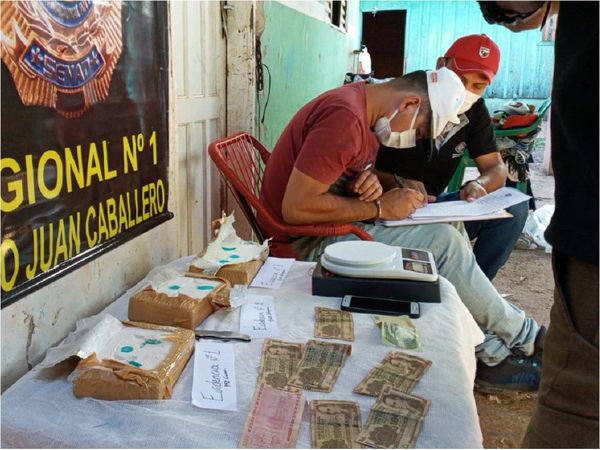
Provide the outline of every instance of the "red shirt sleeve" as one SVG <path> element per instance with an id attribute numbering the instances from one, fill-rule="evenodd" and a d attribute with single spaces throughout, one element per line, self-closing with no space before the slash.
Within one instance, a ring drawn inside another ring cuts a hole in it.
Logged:
<path id="1" fill-rule="evenodd" d="M 364 138 L 361 123 L 355 113 L 346 108 L 332 107 L 322 110 L 315 118 L 309 118 L 307 125 L 308 131 L 295 163 L 295 167 L 303 173 L 322 183 L 330 185 L 349 169 L 357 171 L 364 169 L 357 166 L 360 162 L 360 156 L 364 143 Z"/>

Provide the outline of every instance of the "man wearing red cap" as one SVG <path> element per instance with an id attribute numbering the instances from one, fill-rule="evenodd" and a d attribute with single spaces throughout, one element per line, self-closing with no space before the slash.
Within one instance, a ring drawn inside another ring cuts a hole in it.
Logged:
<path id="1" fill-rule="evenodd" d="M 484 33 L 460 37 L 437 62 L 437 68 L 444 66 L 458 74 L 466 89 L 466 99 L 459 112 L 460 124 L 448 126 L 432 145 L 429 141 L 420 141 L 414 149 L 400 151 L 383 146 L 378 156 L 377 169 L 395 174 L 398 184 L 418 190 L 431 201 L 462 200 L 472 201 L 505 185 L 507 172 L 497 148 L 489 114 L 481 96 L 492 81 L 499 68 L 500 54 L 498 46 Z M 464 222 L 470 240 L 477 238 L 473 251 L 479 266 L 491 281 L 507 260 L 522 230 L 527 217 L 528 206 L 525 202 L 507 209 L 514 217 L 510 219 Z M 443 193 L 460 162 L 466 148 L 475 161 L 480 173 L 478 178 L 464 184 L 458 193 Z"/>
<path id="2" fill-rule="evenodd" d="M 540 370 L 539 360 L 542 349 L 540 326 L 522 311 L 502 298 L 478 265 L 463 233 L 449 224 L 432 224 L 403 227 L 388 227 L 375 223 L 363 223 L 370 219 L 404 219 L 422 206 L 425 196 L 413 189 L 399 187 L 384 180 L 380 181 L 371 170 L 381 144 L 397 149 L 413 148 L 418 139 L 437 138 L 450 124 L 460 125 L 459 111 L 465 100 L 465 88 L 457 74 L 443 67 L 435 71 L 415 72 L 381 84 L 352 83 L 324 93 L 303 106 L 292 119 L 278 140 L 266 166 L 260 197 L 263 204 L 274 216 L 291 225 L 304 225 L 324 223 L 354 223 L 371 234 L 375 240 L 390 245 L 431 250 L 438 264 L 438 272 L 453 284 L 462 301 L 480 327 L 486 331 L 486 339 L 476 350 L 478 360 L 485 368 L 480 371 L 503 375 L 503 379 L 487 380 L 491 388 L 537 390 Z M 329 243 L 357 239 L 354 235 L 293 237 L 284 235 L 260 214 L 257 219 L 265 235 L 273 237 L 273 243 L 289 243 L 300 259 L 315 260 Z M 514 357 L 517 351 L 520 355 L 517 361 Z"/>
<path id="3" fill-rule="evenodd" d="M 380 171 L 393 173 L 398 185 L 418 190 L 430 201 L 463 200 L 472 201 L 505 185 L 507 172 L 497 148 L 489 114 L 481 96 L 492 81 L 499 68 L 500 54 L 498 46 L 485 34 L 460 37 L 437 62 L 437 67 L 446 67 L 458 75 L 466 89 L 466 98 L 459 112 L 460 124 L 448 124 L 434 141 L 420 140 L 414 148 L 400 150 L 383 145 L 378 154 L 376 168 Z M 508 258 L 523 228 L 528 212 L 528 202 L 524 202 L 507 209 L 514 217 L 510 219 L 465 222 L 464 226 L 471 240 L 476 239 L 473 250 L 477 263 L 491 281 Z M 525 368 L 521 354 L 514 352 L 497 365 L 487 365 L 479 361 L 476 382 L 483 389 L 512 389 L 521 390 L 537 388 L 538 376 L 532 376 L 531 367 Z M 475 161 L 480 173 L 478 178 L 464 184 L 459 192 L 443 193 L 459 164 L 466 148 Z M 541 352 L 527 362 L 538 370 L 541 365 Z M 542 326 L 537 333 L 536 342 L 542 347 L 546 328 Z"/>

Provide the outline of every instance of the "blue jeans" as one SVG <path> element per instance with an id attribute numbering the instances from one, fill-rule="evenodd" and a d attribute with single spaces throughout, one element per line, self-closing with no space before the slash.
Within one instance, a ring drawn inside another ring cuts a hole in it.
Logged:
<path id="1" fill-rule="evenodd" d="M 463 222 L 470 240 L 477 239 L 473 248 L 473 252 L 480 267 L 489 280 L 493 280 L 499 270 L 507 261 L 524 227 L 528 214 L 528 201 L 511 206 L 507 211 L 512 214 L 513 218 L 503 219 L 472 221 Z M 459 200 L 459 191 L 450 193 L 442 193 L 437 198 L 438 202 L 454 200 Z"/>
<path id="2" fill-rule="evenodd" d="M 427 249 L 433 253 L 438 267 L 438 273 L 448 279 L 455 287 L 459 296 L 477 323 L 486 335 L 485 342 L 476 348 L 477 357 L 484 363 L 492 366 L 498 364 L 511 354 L 511 349 L 518 349 L 530 356 L 534 350 L 534 343 L 539 327 L 533 319 L 526 317 L 524 312 L 500 296 L 492 284 L 478 266 L 471 249 L 466 235 L 450 224 L 434 224 L 396 227 L 359 223 L 355 223 L 372 235 L 375 240 L 389 245 Z M 308 252 L 307 259 L 315 261 L 327 244 L 339 241 L 358 240 L 355 235 L 326 237 Z"/>

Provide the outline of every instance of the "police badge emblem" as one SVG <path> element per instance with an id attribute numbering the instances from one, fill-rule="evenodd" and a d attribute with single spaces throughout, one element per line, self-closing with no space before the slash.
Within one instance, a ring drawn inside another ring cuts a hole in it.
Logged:
<path id="1" fill-rule="evenodd" d="M 10 71 L 21 100 L 26 105 L 38 105 L 53 108 L 63 116 L 69 118 L 79 117 L 94 104 L 102 101 L 107 97 L 114 69 L 122 51 L 121 2 L 109 2 L 49 0 L 45 1 L 1 1 L 2 24 L 1 59 Z"/>
<path id="2" fill-rule="evenodd" d="M 490 53 L 490 48 L 482 46 L 479 49 L 479 55 L 481 58 L 485 58 L 489 57 Z"/>

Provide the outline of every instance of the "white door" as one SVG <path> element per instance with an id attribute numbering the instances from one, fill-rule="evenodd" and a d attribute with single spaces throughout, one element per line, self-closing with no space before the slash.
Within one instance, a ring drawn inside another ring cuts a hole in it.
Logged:
<path id="1" fill-rule="evenodd" d="M 194 254 L 204 250 L 211 238 L 211 221 L 220 216 L 220 182 L 218 173 L 207 152 L 209 143 L 224 134 L 225 100 L 225 42 L 221 27 L 221 3 L 216 1 L 170 1 L 175 87 L 175 115 L 177 123 L 178 160 L 172 163 L 178 165 L 177 204 L 178 223 L 180 227 L 179 240 L 180 255 Z"/>

